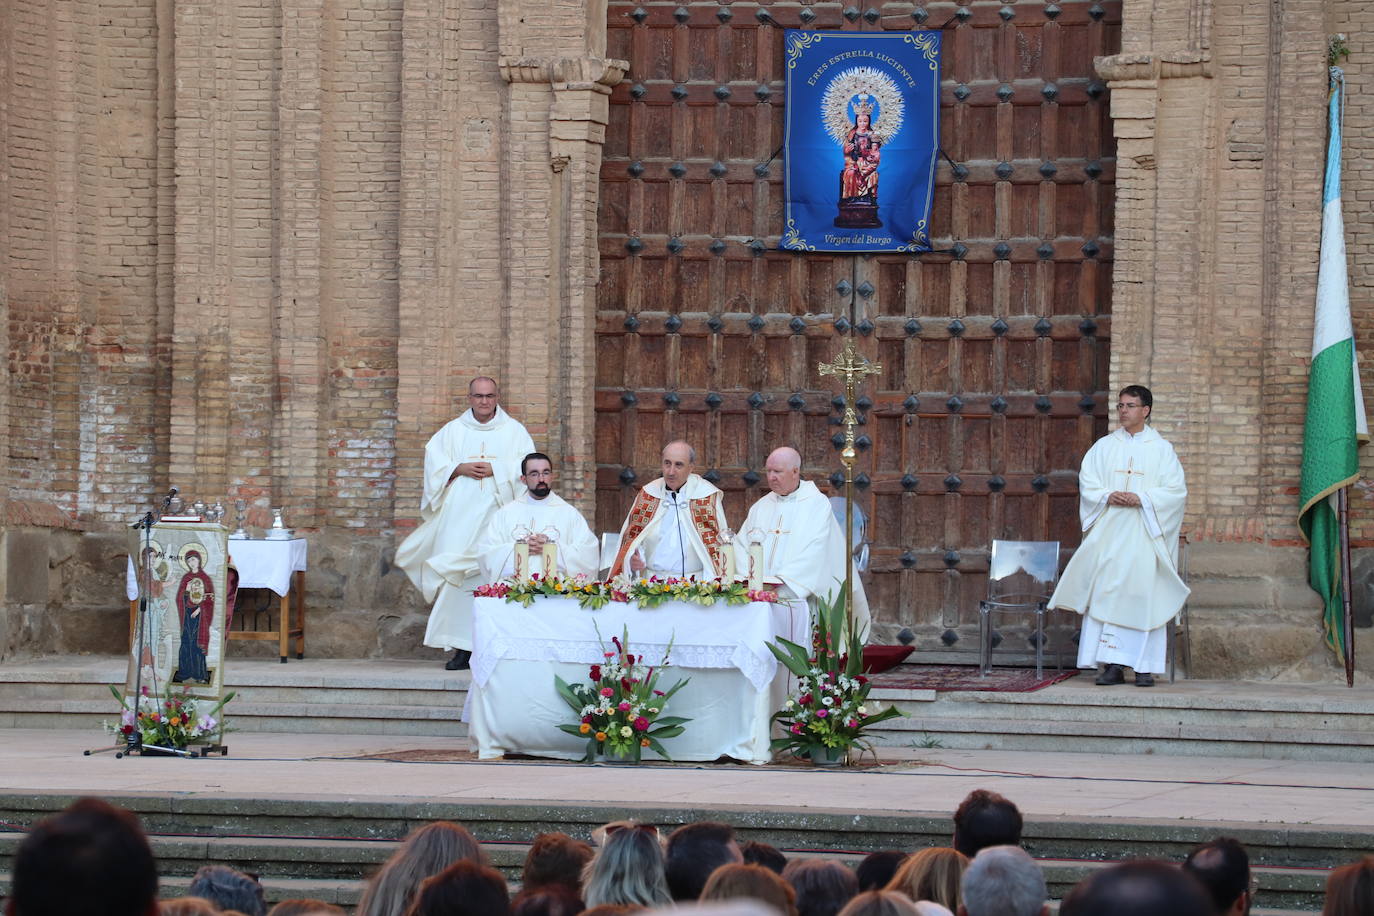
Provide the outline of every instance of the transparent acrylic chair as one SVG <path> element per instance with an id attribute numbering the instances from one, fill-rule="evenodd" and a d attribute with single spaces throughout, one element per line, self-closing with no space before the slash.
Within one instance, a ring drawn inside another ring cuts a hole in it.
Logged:
<path id="1" fill-rule="evenodd" d="M 1057 579 L 1059 566 L 1059 545 L 1057 541 L 1034 542 L 993 540 L 991 550 L 987 597 L 979 602 L 980 663 L 982 676 L 987 676 L 991 670 L 993 631 L 991 617 L 992 613 L 1016 613 L 1033 614 L 1035 618 L 1035 649 L 1037 678 L 1042 677 L 1045 636 L 1044 622 L 1048 610 L 1047 605 Z M 1060 656 L 1059 667 L 1064 667 Z"/>

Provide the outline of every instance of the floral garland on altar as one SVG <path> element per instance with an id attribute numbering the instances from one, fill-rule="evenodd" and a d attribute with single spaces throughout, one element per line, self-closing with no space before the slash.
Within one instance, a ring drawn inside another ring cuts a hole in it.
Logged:
<path id="1" fill-rule="evenodd" d="M 623 577 L 608 581 L 594 580 L 582 575 L 570 578 L 555 576 L 544 577 L 537 574 L 525 579 L 512 578 L 480 586 L 474 592 L 476 597 L 500 598 L 529 608 L 537 597 L 576 599 L 582 608 L 592 610 L 600 609 L 610 602 L 633 602 L 642 607 L 651 608 L 675 601 L 711 606 L 722 600 L 730 606 L 757 602 L 778 603 L 777 592 L 769 590 L 751 590 L 744 580 L 670 578 L 630 579 Z"/>

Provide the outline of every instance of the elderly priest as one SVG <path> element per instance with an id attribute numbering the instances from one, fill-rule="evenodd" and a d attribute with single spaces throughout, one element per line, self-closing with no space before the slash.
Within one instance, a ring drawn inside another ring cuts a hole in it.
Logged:
<path id="1" fill-rule="evenodd" d="M 620 547 L 610 570 L 610 579 L 626 573 L 639 577 L 712 579 L 725 576 L 727 568 L 722 534 L 728 530 L 720 490 L 694 472 L 696 452 L 687 442 L 673 441 L 662 452 L 662 476 L 645 485 L 637 495 L 620 533 Z"/>
<path id="2" fill-rule="evenodd" d="M 770 492 L 758 500 L 751 508 L 735 542 L 737 561 L 742 572 L 749 570 L 749 545 L 760 542 L 763 566 L 760 577 L 767 581 L 780 583 L 779 598 L 815 605 L 818 598 L 837 598 L 844 587 L 846 546 L 843 530 L 837 522 L 830 501 L 812 482 L 801 479 L 801 457 L 795 449 L 781 446 L 768 456 L 765 467 Z M 867 641 L 870 625 L 870 613 L 862 584 L 856 572 L 852 577 L 855 627 L 861 639 Z"/>
<path id="3" fill-rule="evenodd" d="M 521 462 L 521 478 L 527 491 L 494 512 L 477 549 L 482 577 L 489 583 L 521 573 L 527 576 L 560 573 L 566 576 L 583 575 L 594 579 L 599 569 L 599 552 L 597 539 L 579 511 L 552 491 L 553 472 L 550 458 L 543 453 L 531 452 Z M 546 549 L 551 549 L 554 569 L 546 572 L 543 562 Z M 522 570 L 516 570 L 518 560 L 528 551 L 528 563 L 521 562 Z M 518 550 L 516 540 L 523 541 L 525 550 Z"/>
<path id="4" fill-rule="evenodd" d="M 1152 396 L 1147 387 L 1132 385 L 1122 389 L 1118 398 L 1119 429 L 1097 441 L 1083 458 L 1079 477 L 1080 515 L 1084 535 L 1048 604 L 1051 608 L 1062 607 L 1084 615 L 1078 661 L 1080 669 L 1106 665 L 1095 683 L 1104 686 L 1124 683 L 1124 668 L 1132 668 L 1137 687 L 1150 687 L 1166 667 L 1166 627 L 1179 613 L 1190 591 L 1177 573 L 1178 544 L 1186 497 L 1184 473 L 1171 444 L 1146 423 L 1152 411 Z"/>

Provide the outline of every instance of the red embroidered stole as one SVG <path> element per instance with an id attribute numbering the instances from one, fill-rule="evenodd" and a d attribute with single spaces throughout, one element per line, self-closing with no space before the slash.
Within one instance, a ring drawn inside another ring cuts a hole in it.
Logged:
<path id="1" fill-rule="evenodd" d="M 715 577 L 724 576 L 725 562 L 715 506 L 720 494 L 717 492 L 703 498 L 689 500 L 689 516 L 706 548 L 712 564 Z M 608 576 L 611 580 L 623 571 L 627 555 L 638 537 L 643 533 L 655 515 L 662 500 L 649 494 L 642 488 L 637 495 L 629 513 L 626 531 Z"/>

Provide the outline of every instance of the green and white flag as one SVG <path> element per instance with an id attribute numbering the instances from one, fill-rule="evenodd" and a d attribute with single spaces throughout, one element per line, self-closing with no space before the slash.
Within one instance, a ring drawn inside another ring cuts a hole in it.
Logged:
<path id="1" fill-rule="evenodd" d="M 1349 301 L 1340 189 L 1343 76 L 1339 68 L 1332 68 L 1329 110 L 1329 137 L 1323 200 L 1323 217 L 1314 333 L 1301 472 L 1299 526 L 1310 547 L 1309 581 L 1325 603 L 1324 623 L 1326 643 L 1340 658 L 1345 659 L 1339 525 L 1334 503 L 1336 492 L 1358 479 L 1358 446 L 1369 439 L 1355 352 Z"/>

